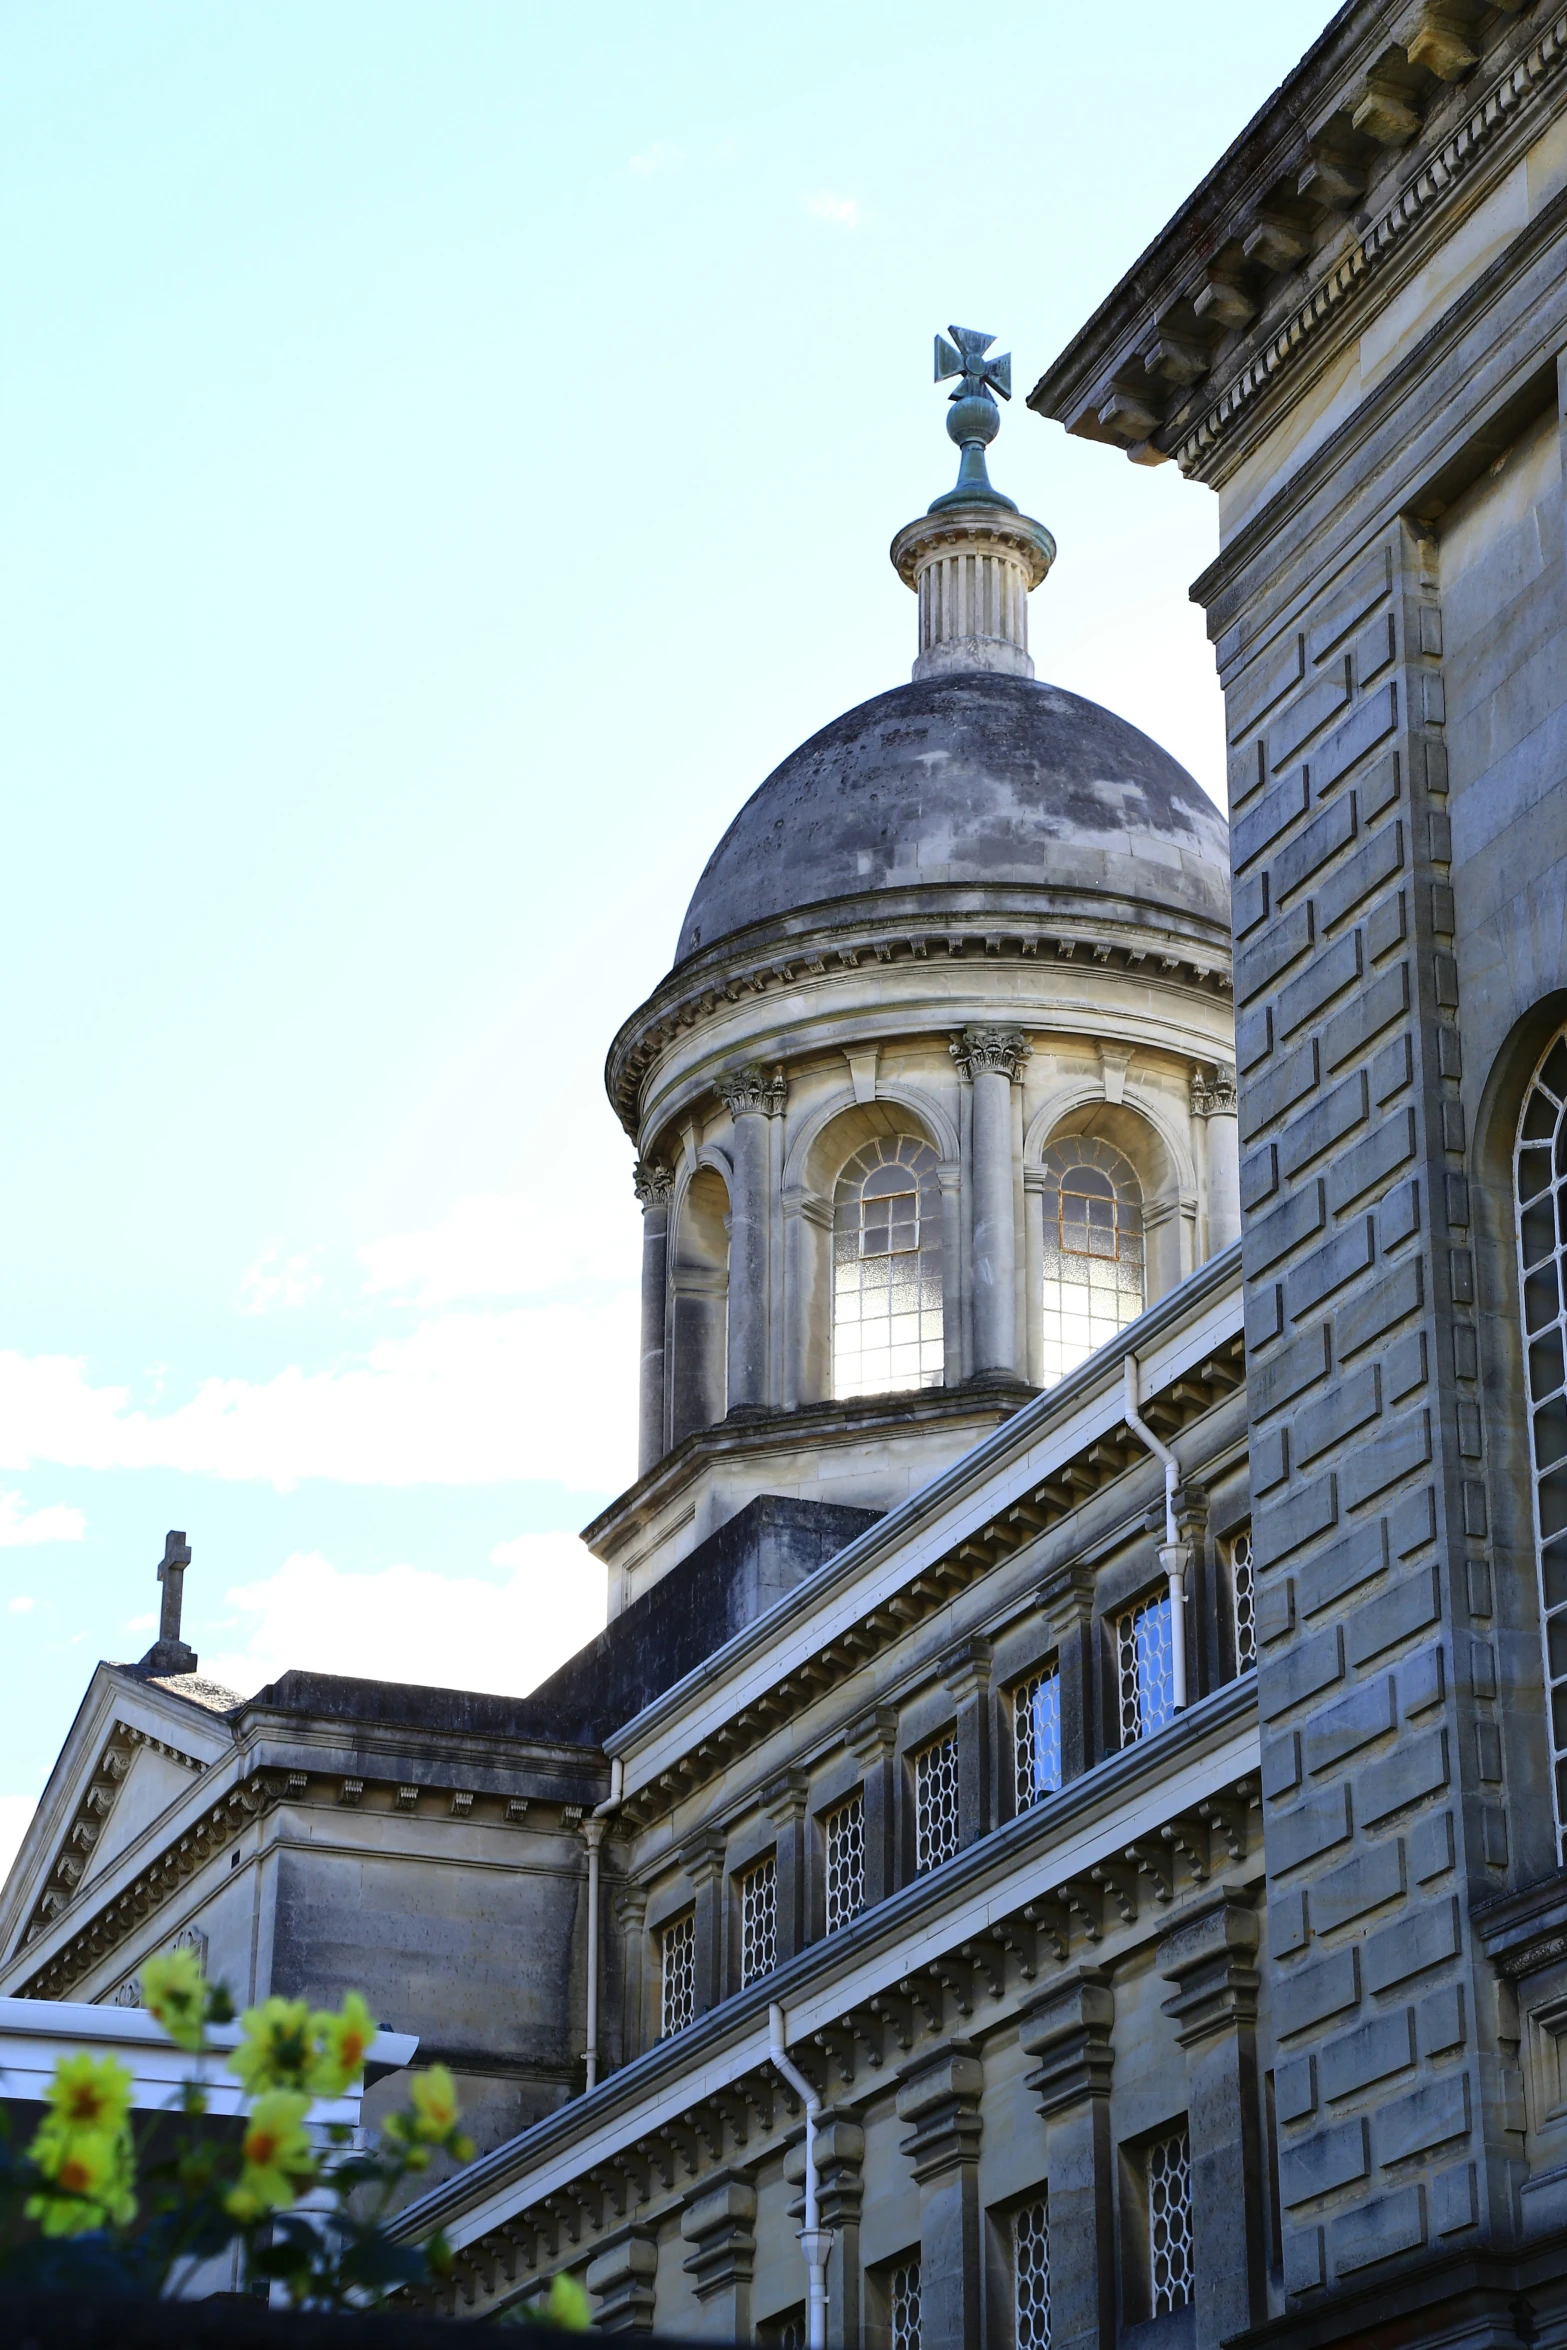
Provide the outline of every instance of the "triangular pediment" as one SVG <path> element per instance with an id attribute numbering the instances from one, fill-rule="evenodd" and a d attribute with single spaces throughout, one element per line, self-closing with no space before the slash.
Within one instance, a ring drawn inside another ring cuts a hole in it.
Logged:
<path id="1" fill-rule="evenodd" d="M 60 1919 L 136 1840 L 185 1799 L 197 1777 L 231 1750 L 232 1732 L 223 1717 L 112 1665 L 97 1670 L 0 1898 L 0 1952 L 8 1962 Z"/>

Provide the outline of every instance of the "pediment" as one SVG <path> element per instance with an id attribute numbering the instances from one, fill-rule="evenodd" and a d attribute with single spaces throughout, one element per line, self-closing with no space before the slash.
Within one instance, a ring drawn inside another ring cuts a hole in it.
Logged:
<path id="1" fill-rule="evenodd" d="M 51 1926 L 139 1837 L 186 1798 L 197 1777 L 229 1751 L 233 1736 L 222 1716 L 209 1716 L 112 1666 L 98 1668 L 0 1899 L 0 1929 L 7 1958 L 12 1958 Z"/>

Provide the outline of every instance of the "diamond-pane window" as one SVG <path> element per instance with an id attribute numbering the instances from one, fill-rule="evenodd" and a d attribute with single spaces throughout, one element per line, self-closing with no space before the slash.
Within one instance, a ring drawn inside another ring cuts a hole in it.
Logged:
<path id="1" fill-rule="evenodd" d="M 900 2264 L 891 2271 L 888 2284 L 890 2350 L 920 2350 L 921 2340 L 920 2315 L 920 2264 L 916 2258 Z"/>
<path id="2" fill-rule="evenodd" d="M 1050 2318 L 1048 2208 L 1044 2197 L 1016 2211 L 1013 2222 L 1014 2350 L 1050 2350 Z"/>
<path id="3" fill-rule="evenodd" d="M 1152 2315 L 1158 2317 L 1185 2306 L 1192 2298 L 1193 2273 L 1190 2159 L 1188 2133 L 1183 2129 L 1150 2146 L 1147 2157 L 1148 2218 Z"/>
<path id="4" fill-rule="evenodd" d="M 880 1136 L 855 1153 L 839 1178 L 834 1193 L 833 1393 L 838 1398 L 942 1385 L 945 1373 L 941 1207 L 937 1154 L 928 1143 L 908 1134 Z"/>
<path id="5" fill-rule="evenodd" d="M 1247 1524 L 1231 1538 L 1227 1546 L 1234 1614 L 1237 1666 L 1239 1672 L 1255 1667 L 1257 1660 L 1254 1563 L 1251 1526 Z"/>
<path id="6" fill-rule="evenodd" d="M 744 1986 L 773 1971 L 776 1960 L 777 1877 L 775 1856 L 771 1854 L 742 1875 L 739 1882 L 740 1909 L 741 1981 Z"/>
<path id="7" fill-rule="evenodd" d="M 1121 1742 L 1123 1746 L 1154 1734 L 1174 1718 L 1174 1697 L 1171 1601 L 1167 1590 L 1135 1604 L 1118 1618 L 1116 1628 Z"/>
<path id="8" fill-rule="evenodd" d="M 1071 1137 L 1052 1144 L 1043 1155 L 1043 1385 L 1050 1387 L 1142 1314 L 1145 1297 L 1143 1223 L 1140 1185 L 1131 1163 L 1108 1143 L 1084 1137 Z"/>
<path id="9" fill-rule="evenodd" d="M 939 1865 L 959 1850 L 959 1799 L 956 1731 L 950 1732 L 924 1748 L 914 1757 L 916 1870 L 921 1873 Z"/>
<path id="10" fill-rule="evenodd" d="M 860 1912 L 864 1902 L 864 1793 L 858 1792 L 827 1815 L 824 1824 L 825 1862 L 825 1930 L 829 1935 L 848 1924 Z"/>
<path id="11" fill-rule="evenodd" d="M 1529 1404 L 1536 1545 L 1549 1730 L 1554 1763 L 1554 1801 L 1560 1856 L 1567 1863 L 1567 1391 L 1564 1369 L 1564 1269 L 1567 1265 L 1567 1033 L 1558 1033 L 1537 1068 L 1520 1115 L 1514 1158 L 1519 1277 Z"/>
<path id="12" fill-rule="evenodd" d="M 665 2038 L 687 2027 L 695 2018 L 695 1911 L 687 1911 L 663 1927 L 660 1939 L 661 2006 L 662 2010 L 661 2033 Z"/>
<path id="13" fill-rule="evenodd" d="M 1053 1663 L 1013 1687 L 1012 1706 L 1016 1808 L 1020 1813 L 1062 1786 L 1061 1743 L 1061 1687 L 1058 1667 Z"/>

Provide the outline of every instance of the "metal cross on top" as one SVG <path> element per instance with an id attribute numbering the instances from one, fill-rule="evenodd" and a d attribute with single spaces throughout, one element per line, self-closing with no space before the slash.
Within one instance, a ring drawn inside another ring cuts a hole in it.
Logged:
<path id="1" fill-rule="evenodd" d="M 948 330 L 952 341 L 938 332 L 935 337 L 935 381 L 939 383 L 956 376 L 962 379 L 950 398 L 955 401 L 965 398 L 987 398 L 992 389 L 1011 400 L 1011 353 L 987 360 L 985 356 L 995 336 L 951 325 Z"/>
<path id="2" fill-rule="evenodd" d="M 193 1556 L 184 1531 L 171 1530 L 166 1535 L 165 1554 L 157 1569 L 157 1579 L 164 1586 L 161 1607 L 160 1640 L 179 1642 L 181 1634 L 183 1575 Z"/>

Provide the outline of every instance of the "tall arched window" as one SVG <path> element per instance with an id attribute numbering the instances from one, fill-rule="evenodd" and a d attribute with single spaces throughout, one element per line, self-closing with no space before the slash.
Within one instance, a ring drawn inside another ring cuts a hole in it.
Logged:
<path id="1" fill-rule="evenodd" d="M 1549 1730 L 1554 1764 L 1556 1816 L 1563 1860 L 1567 1861 L 1567 1667 L 1567 1385 L 1564 1375 L 1563 1268 L 1567 1253 L 1567 1033 L 1560 1033 L 1545 1053 L 1524 1101 L 1514 1152 L 1520 1278 L 1530 1415 L 1537 1552 Z"/>
<path id="2" fill-rule="evenodd" d="M 1142 1313 L 1145 1301 L 1142 1193 L 1130 1161 L 1107 1143 L 1075 1136 L 1050 1145 L 1044 1155 L 1043 1383 L 1048 1388 Z"/>
<path id="3" fill-rule="evenodd" d="M 840 1398 L 942 1384 L 944 1373 L 941 1205 L 935 1150 L 910 1134 L 874 1138 L 854 1154 L 836 1182 L 834 1201 L 833 1393 Z"/>

